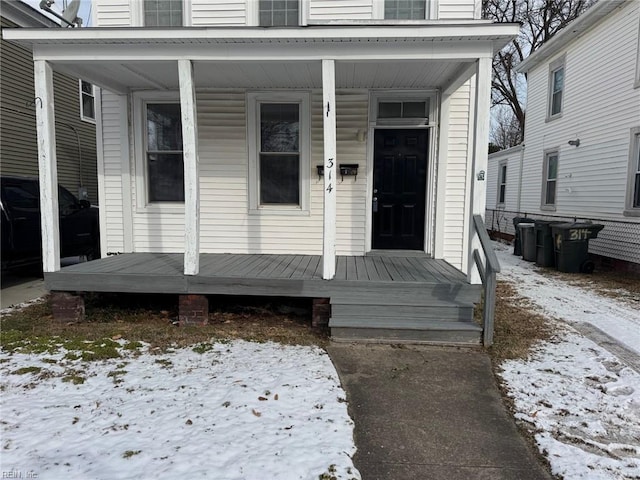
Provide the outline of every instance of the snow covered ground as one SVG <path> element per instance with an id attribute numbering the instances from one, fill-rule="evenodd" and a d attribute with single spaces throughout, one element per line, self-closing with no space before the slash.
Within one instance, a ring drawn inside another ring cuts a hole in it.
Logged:
<path id="1" fill-rule="evenodd" d="M 500 373 L 509 394 L 513 399 L 517 418 L 530 426 L 541 452 L 548 458 L 553 472 L 567 479 L 640 479 L 640 373 L 631 367 L 635 364 L 611 352 L 630 352 L 627 356 L 636 357 L 640 350 L 640 312 L 629 305 L 629 301 L 617 301 L 546 275 L 533 264 L 512 255 L 510 247 L 495 243 L 502 270 L 499 279 L 510 281 L 522 296 L 531 300 L 541 313 L 558 320 L 558 331 L 553 340 L 539 345 L 529 360 L 504 362 Z M 596 327 L 622 346 L 620 350 L 606 347 L 606 343 L 592 341 L 579 333 L 588 323 Z"/>
<path id="2" fill-rule="evenodd" d="M 5 478 L 13 472 L 14 478 L 67 479 L 213 478 L 218 479 L 316 479 L 320 478 L 361 479 L 350 458 L 354 455 L 353 427 L 337 374 L 327 354 L 320 348 L 234 341 L 230 343 L 216 343 L 159 354 L 121 350 L 122 358 L 93 362 L 65 358 L 65 351 L 44 354 L 0 353 L 0 372 L 2 376 L 1 469 Z M 87 380 L 77 385 L 62 378 L 74 372 Z"/>

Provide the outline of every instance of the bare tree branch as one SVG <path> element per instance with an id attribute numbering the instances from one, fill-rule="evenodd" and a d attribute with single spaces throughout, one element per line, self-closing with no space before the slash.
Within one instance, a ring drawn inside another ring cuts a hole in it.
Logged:
<path id="1" fill-rule="evenodd" d="M 492 105 L 509 107 L 512 117 L 507 117 L 503 114 L 493 117 L 496 121 L 500 119 L 511 122 L 516 121 L 520 132 L 518 138 L 522 139 L 524 135 L 525 112 L 522 98 L 525 94 L 525 76 L 516 72 L 517 65 L 547 42 L 569 23 L 575 19 L 597 0 L 483 0 L 483 17 L 499 23 L 521 23 L 521 34 L 511 42 L 493 59 Z M 507 129 L 512 128 L 508 124 Z"/>

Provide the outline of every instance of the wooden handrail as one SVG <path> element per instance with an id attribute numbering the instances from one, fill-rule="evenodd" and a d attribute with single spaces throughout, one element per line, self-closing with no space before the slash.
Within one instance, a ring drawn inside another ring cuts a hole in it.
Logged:
<path id="1" fill-rule="evenodd" d="M 496 285 L 496 273 L 500 271 L 500 265 L 493 249 L 482 218 L 480 215 L 474 215 L 473 218 L 474 227 L 478 235 L 485 259 L 485 264 L 483 264 L 481 255 L 477 248 L 473 250 L 473 258 L 479 272 L 484 288 L 483 325 L 483 343 L 485 347 L 489 347 L 493 342 L 494 319 L 495 309 Z"/>

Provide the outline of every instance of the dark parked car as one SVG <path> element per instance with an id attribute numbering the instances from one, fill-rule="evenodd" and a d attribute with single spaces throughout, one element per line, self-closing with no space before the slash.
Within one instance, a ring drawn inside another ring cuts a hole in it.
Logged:
<path id="1" fill-rule="evenodd" d="M 2 176 L 0 180 L 1 234 L 1 260 L 2 270 L 41 263 L 41 245 L 39 184 L 38 179 Z M 85 200 L 79 200 L 63 187 L 59 186 L 58 197 L 59 205 L 60 239 L 61 257 L 85 256 L 89 259 L 100 257 L 98 209 Z"/>

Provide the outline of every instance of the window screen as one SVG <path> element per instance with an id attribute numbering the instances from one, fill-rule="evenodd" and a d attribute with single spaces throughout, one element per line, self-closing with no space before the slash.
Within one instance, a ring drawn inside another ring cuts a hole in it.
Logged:
<path id="1" fill-rule="evenodd" d="M 182 134 L 180 105 L 176 103 L 147 103 L 146 109 L 147 144 L 146 148 L 148 179 L 148 202 L 184 201 L 184 168 L 182 146 Z"/>
<path id="2" fill-rule="evenodd" d="M 259 0 L 259 26 L 299 26 L 299 0 Z"/>
<path id="3" fill-rule="evenodd" d="M 150 27 L 183 26 L 183 0 L 144 0 L 144 25 Z"/>

